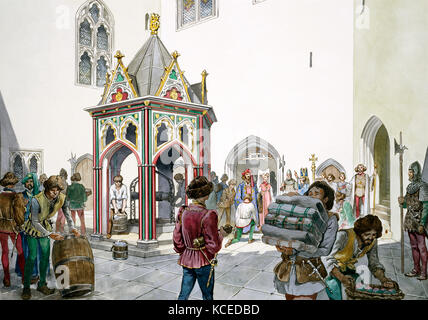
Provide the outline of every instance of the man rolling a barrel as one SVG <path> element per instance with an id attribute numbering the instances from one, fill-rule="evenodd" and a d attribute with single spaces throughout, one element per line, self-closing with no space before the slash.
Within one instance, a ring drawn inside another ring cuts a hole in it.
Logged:
<path id="1" fill-rule="evenodd" d="M 214 278 L 214 267 L 216 260 L 216 254 L 221 249 L 223 237 L 228 234 L 222 227 L 218 230 L 218 219 L 216 211 L 207 209 L 205 203 L 213 189 L 213 183 L 203 176 L 198 176 L 189 184 L 186 190 L 187 197 L 194 200 L 189 206 L 182 206 L 179 211 L 173 235 L 174 250 L 181 255 L 177 263 L 183 267 L 183 275 L 180 294 L 177 300 L 187 300 L 197 279 L 199 284 L 202 294 L 204 300 L 213 300 Z"/>
<path id="2" fill-rule="evenodd" d="M 70 231 L 77 237 L 81 235 L 74 225 L 69 210 L 65 195 L 61 192 L 64 188 L 61 177 L 54 175 L 44 182 L 44 192 L 41 192 L 32 198 L 31 203 L 31 207 L 29 219 L 24 223 L 24 232 L 26 232 L 29 249 L 28 257 L 25 264 L 24 279 L 24 288 L 22 294 L 22 299 L 26 300 L 31 299 L 31 291 L 30 287 L 31 281 L 31 277 L 38 249 L 38 243 L 41 247 L 40 268 L 40 279 L 38 283 L 37 290 L 46 295 L 54 293 L 55 289 L 48 288 L 46 281 L 46 276 L 49 265 L 50 247 L 50 239 L 57 240 L 63 240 L 64 238 L 61 234 L 52 232 L 52 222 L 50 219 L 62 208 L 64 214 Z"/>
<path id="3" fill-rule="evenodd" d="M 114 216 L 120 213 L 125 214 L 125 210 L 127 203 L 127 199 L 128 199 L 126 186 L 123 183 L 123 178 L 121 175 L 117 175 L 113 178 L 114 184 L 110 188 L 110 215 L 108 224 L 107 235 L 107 239 L 110 239 L 112 234 Z"/>
<path id="4" fill-rule="evenodd" d="M 274 267 L 274 284 L 278 292 L 285 295 L 286 300 L 315 300 L 318 294 L 326 287 L 324 279 L 327 275 L 325 268 L 320 258 L 329 254 L 333 246 L 338 228 L 338 216 L 334 213 L 329 211 L 333 207 L 334 199 L 334 191 L 325 181 L 315 181 L 304 195 L 321 201 L 328 214 L 327 226 L 320 243 L 318 247 L 314 253 L 306 252 L 283 246 L 277 246 L 277 250 L 281 252 L 282 261 Z M 300 196 L 297 192 L 290 192 L 286 196 Z"/>
<path id="5" fill-rule="evenodd" d="M 326 268 L 330 275 L 326 280 L 329 288 L 327 294 L 331 300 L 342 300 L 342 285 L 352 290 L 355 289 L 355 280 L 360 276 L 356 272 L 355 263 L 366 254 L 368 262 L 368 267 L 373 276 L 380 280 L 383 287 L 388 288 L 392 288 L 396 285 L 393 281 L 385 276 L 385 268 L 379 261 L 377 249 L 377 238 L 381 237 L 382 233 L 382 225 L 380 220 L 377 216 L 369 214 L 356 220 L 353 228 L 339 231 L 332 249 L 330 253 L 326 258 Z"/>

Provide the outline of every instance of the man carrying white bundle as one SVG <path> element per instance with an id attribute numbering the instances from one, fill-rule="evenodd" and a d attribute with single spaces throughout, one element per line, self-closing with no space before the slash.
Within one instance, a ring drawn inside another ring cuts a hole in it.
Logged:
<path id="1" fill-rule="evenodd" d="M 282 261 L 274 267 L 274 284 L 279 293 L 285 294 L 286 300 L 315 300 L 319 292 L 326 288 L 324 278 L 328 275 L 321 259 L 321 257 L 329 254 L 335 241 L 338 228 L 338 219 L 337 214 L 328 211 L 332 208 L 334 201 L 334 191 L 325 181 L 315 181 L 309 188 L 305 195 L 301 196 L 296 193 L 292 193 L 286 194 L 292 203 L 319 203 L 319 201 L 312 201 L 306 197 L 320 200 L 324 208 L 328 213 L 328 219 L 324 225 L 323 231 L 320 241 L 315 250 L 306 251 L 300 250 L 286 246 L 276 245 L 278 251 L 282 252 Z M 304 212 L 310 211 L 306 209 Z"/>
<path id="2" fill-rule="evenodd" d="M 250 194 L 245 194 L 243 201 L 238 207 L 236 213 L 235 222 L 236 226 L 235 237 L 234 239 L 230 239 L 224 246 L 227 247 L 235 243 L 239 242 L 242 236 L 243 228 L 250 227 L 248 243 L 254 243 L 253 234 L 256 224 L 257 219 L 256 212 L 256 208 L 252 202 L 252 198 Z"/>

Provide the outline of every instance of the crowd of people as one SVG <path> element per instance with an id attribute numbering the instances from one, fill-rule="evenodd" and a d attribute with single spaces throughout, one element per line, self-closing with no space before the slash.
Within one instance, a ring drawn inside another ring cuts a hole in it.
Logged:
<path id="1" fill-rule="evenodd" d="M 50 270 L 50 240 L 64 240 L 64 223 L 67 221 L 69 231 L 76 236 L 85 235 L 86 231 L 84 216 L 84 207 L 89 193 L 81 183 L 81 177 L 79 173 L 72 174 L 71 185 L 67 184 L 67 172 L 62 168 L 59 175 L 53 175 L 48 178 L 46 174 L 41 174 L 38 178 L 36 173 L 30 173 L 20 179 L 12 172 L 7 172 L 0 181 L 2 188 L 0 195 L 1 212 L 0 217 L 0 235 L 2 250 L 2 262 L 4 273 L 3 285 L 8 288 L 10 284 L 8 237 L 13 242 L 13 250 L 17 250 L 17 255 L 15 271 L 21 277 L 23 286 L 22 299 L 26 300 L 31 299 L 31 284 L 37 283 L 37 290 L 46 295 L 52 294 L 56 289 L 47 287 L 46 277 Z M 6 217 L 4 213 L 7 207 L 13 207 L 17 210 L 23 208 L 23 221 L 18 220 L 19 215 L 15 212 L 14 216 Z M 21 207 L 15 203 L 10 204 L 9 199 L 18 195 L 23 199 Z M 75 226 L 76 214 L 80 220 L 80 233 Z M 56 215 L 55 231 L 51 220 Z"/>
<path id="2" fill-rule="evenodd" d="M 323 289 L 331 300 L 343 300 L 343 288 L 355 290 L 357 274 L 355 265 L 360 258 L 367 256 L 369 269 L 372 275 L 379 280 L 385 291 L 394 292 L 398 287 L 396 283 L 385 275 L 385 268 L 379 260 L 377 239 L 382 236 L 382 224 L 379 218 L 369 212 L 369 194 L 373 187 L 373 177 L 364 172 L 368 169 L 362 164 L 357 164 L 353 178 L 348 182 L 344 172 L 340 173 L 338 179 L 332 174 L 328 174 L 310 184 L 306 169 L 301 169 L 299 177 L 295 171 L 295 181 L 289 169 L 280 189 L 284 197 L 307 197 L 321 202 L 328 217 L 321 241 L 314 252 L 303 251 L 287 246 L 276 245 L 282 259 L 274 268 L 274 285 L 278 292 L 284 294 L 287 300 L 314 300 Z M 235 206 L 235 236 L 224 245 L 227 247 L 240 241 L 243 233 L 249 232 L 248 243 L 254 242 L 253 233 L 262 227 L 270 204 L 276 200 L 269 182 L 269 173 L 263 175 L 259 186 L 255 185 L 251 171 L 247 169 L 242 174 L 242 182 L 238 184 L 233 178 L 228 182 L 228 175 L 222 175 L 220 184 L 215 173 L 211 173 L 211 182 L 205 177 L 196 177 L 185 190 L 188 198 L 193 200 L 192 204 L 180 208 L 175 227 L 173 239 L 175 251 L 180 254 L 179 263 L 183 268 L 183 279 L 179 299 L 187 299 L 197 279 L 204 299 L 213 299 L 214 279 L 213 273 L 217 254 L 221 249 L 223 237 L 228 234 L 227 227 L 231 227 L 231 207 Z M 427 280 L 427 250 L 425 244 L 425 238 L 427 234 L 428 204 L 428 183 L 421 180 L 421 167 L 417 161 L 409 167 L 409 185 L 405 196 L 398 199 L 399 205 L 407 209 L 404 228 L 409 234 L 414 265 L 413 269 L 404 275 L 422 280 Z M 226 224 L 218 228 L 225 213 Z"/>

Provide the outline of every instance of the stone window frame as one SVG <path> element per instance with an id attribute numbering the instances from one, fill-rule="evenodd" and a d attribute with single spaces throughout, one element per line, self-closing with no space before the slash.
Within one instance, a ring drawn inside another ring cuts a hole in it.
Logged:
<path id="1" fill-rule="evenodd" d="M 195 2 L 196 18 L 194 22 L 188 23 L 184 25 L 182 23 L 182 16 L 183 12 L 182 7 L 182 1 L 185 1 L 183 0 L 177 0 L 176 3 L 176 31 L 179 31 L 184 30 L 207 21 L 218 18 L 219 14 L 219 9 L 218 0 L 212 0 L 213 2 L 213 15 L 204 18 L 200 18 L 200 15 L 199 4 L 201 0 L 194 0 Z"/>
<path id="2" fill-rule="evenodd" d="M 39 149 L 32 149 L 34 150 L 24 149 L 26 150 L 20 149 L 22 150 L 11 150 L 9 156 L 9 171 L 14 172 L 13 168 L 13 164 L 16 157 L 20 155 L 23 165 L 23 177 L 30 172 L 29 167 L 30 169 L 30 162 L 34 155 L 37 160 L 37 175 L 40 176 L 44 171 L 44 161 L 43 150 Z"/>
<path id="3" fill-rule="evenodd" d="M 112 13 L 102 0 L 88 0 L 77 10 L 75 18 L 75 85 L 90 88 L 99 89 L 105 86 L 97 86 L 97 70 L 98 60 L 103 56 L 106 61 L 106 71 L 108 72 L 112 65 L 112 56 L 114 45 L 114 18 Z M 91 83 L 90 85 L 79 82 L 79 65 L 81 57 L 86 51 L 91 61 Z M 84 45 L 79 43 L 80 25 L 85 19 L 88 21 L 91 27 L 91 46 Z M 97 47 L 97 30 L 102 24 L 106 31 L 108 38 L 108 46 L 107 50 L 99 49 Z M 98 6 L 99 12 L 99 17 L 96 24 L 91 15 L 90 9 L 94 4 Z"/>

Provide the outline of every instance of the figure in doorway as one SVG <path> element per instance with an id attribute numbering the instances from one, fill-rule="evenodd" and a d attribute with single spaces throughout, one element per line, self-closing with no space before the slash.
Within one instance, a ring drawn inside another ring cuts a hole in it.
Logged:
<path id="1" fill-rule="evenodd" d="M 367 170 L 366 166 L 362 164 L 358 164 L 355 169 L 356 173 L 351 180 L 351 184 L 353 184 L 352 197 L 354 202 L 353 209 L 357 220 L 360 216 L 364 216 L 370 213 L 370 191 L 373 191 L 374 181 L 373 176 L 377 173 L 374 170 L 374 175 L 370 176 L 364 172 Z"/>
<path id="2" fill-rule="evenodd" d="M 76 212 L 80 220 L 80 224 L 81 234 L 84 235 L 86 234 L 85 222 L 85 218 L 84 213 L 85 203 L 87 200 L 87 194 L 85 188 L 79 181 L 81 181 L 81 176 L 79 172 L 77 172 L 72 175 L 71 180 L 72 184 L 67 188 L 67 199 L 69 202 L 71 213 L 72 218 L 74 223 L 76 222 Z"/>
<path id="3" fill-rule="evenodd" d="M 408 277 L 417 277 L 418 280 L 427 280 L 427 250 L 425 240 L 426 235 L 427 237 L 428 201 L 428 184 L 421 180 L 421 175 L 422 173 L 420 163 L 417 161 L 411 164 L 409 168 L 408 173 L 410 183 L 407 187 L 405 197 L 399 197 L 398 201 L 400 205 L 407 209 L 407 211 L 404 222 L 404 228 L 408 233 L 411 246 L 414 265 L 413 270 L 404 274 Z"/>
<path id="4" fill-rule="evenodd" d="M 175 207 L 180 207 L 184 205 L 185 203 L 185 180 L 183 174 L 179 173 L 178 173 L 174 175 L 174 179 L 178 185 L 176 195 L 175 193 L 174 199 L 174 203 Z M 179 202 L 176 201 L 179 200 Z"/>
<path id="5" fill-rule="evenodd" d="M 327 174 L 327 176 L 326 181 L 329 186 L 336 192 L 336 190 L 337 186 L 335 181 L 336 177 L 331 173 Z"/>
<path id="6" fill-rule="evenodd" d="M 121 214 L 126 214 L 125 210 L 126 208 L 128 196 L 126 187 L 123 183 L 123 177 L 120 175 L 116 175 L 113 179 L 114 184 L 110 188 L 110 215 L 108 224 L 107 235 L 107 239 L 111 238 L 113 226 L 113 220 L 116 215 Z"/>

